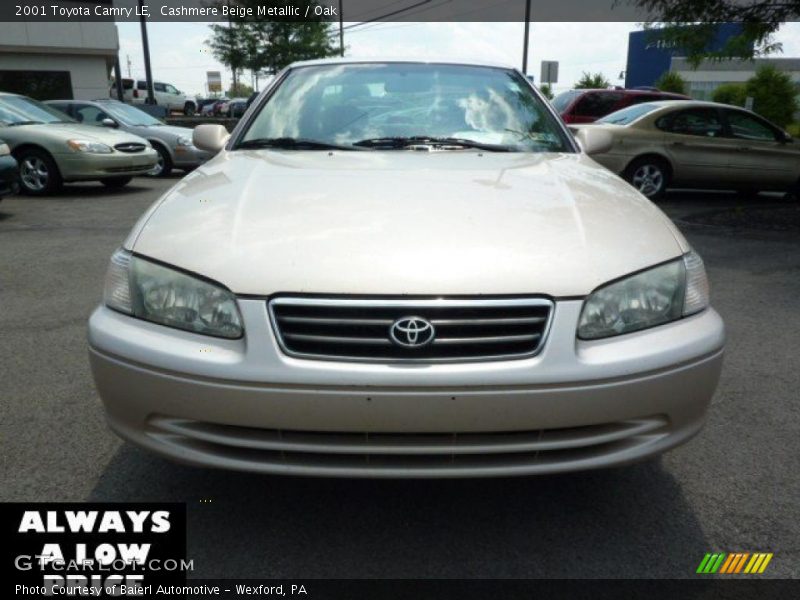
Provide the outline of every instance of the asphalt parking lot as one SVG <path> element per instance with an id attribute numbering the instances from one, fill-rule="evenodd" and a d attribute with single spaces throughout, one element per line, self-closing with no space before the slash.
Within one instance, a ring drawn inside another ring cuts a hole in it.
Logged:
<path id="1" fill-rule="evenodd" d="M 11 197 L 0 202 L 0 398 L 3 468 L 0 478 L 1 501 L 180 501 L 188 505 L 189 557 L 194 559 L 196 577 L 377 577 L 496 578 L 559 577 L 692 577 L 705 552 L 713 551 L 775 552 L 765 577 L 800 577 L 800 365 L 797 348 L 800 325 L 800 235 L 783 232 L 762 232 L 685 224 L 691 214 L 780 200 L 774 198 L 741 200 L 726 194 L 673 193 L 662 203 L 706 261 L 713 287 L 713 304 L 726 320 L 729 336 L 725 368 L 706 429 L 693 441 L 656 460 L 621 469 L 526 479 L 443 481 L 384 481 L 322 480 L 264 476 L 197 469 L 169 463 L 121 442 L 106 428 L 88 368 L 85 329 L 87 317 L 99 299 L 107 259 L 145 208 L 176 180 L 139 179 L 115 193 L 99 185 L 70 186 L 52 198 Z"/>

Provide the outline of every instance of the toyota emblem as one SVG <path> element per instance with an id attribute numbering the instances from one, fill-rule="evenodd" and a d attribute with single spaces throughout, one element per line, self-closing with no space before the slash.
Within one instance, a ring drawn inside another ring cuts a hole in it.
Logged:
<path id="1" fill-rule="evenodd" d="M 410 348 L 420 348 L 432 343 L 435 337 L 435 330 L 432 324 L 426 319 L 419 317 L 404 317 L 395 321 L 390 328 L 389 333 L 391 340 L 399 346 Z"/>

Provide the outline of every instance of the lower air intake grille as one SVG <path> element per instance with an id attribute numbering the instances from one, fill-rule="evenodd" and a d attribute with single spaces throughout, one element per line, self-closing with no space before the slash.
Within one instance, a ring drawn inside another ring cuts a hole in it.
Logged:
<path id="1" fill-rule="evenodd" d="M 521 358 L 535 355 L 541 348 L 546 336 L 553 306 L 552 301 L 541 298 L 515 299 L 447 299 L 417 300 L 278 297 L 268 303 L 273 324 L 283 351 L 292 356 L 322 360 L 448 362 Z"/>

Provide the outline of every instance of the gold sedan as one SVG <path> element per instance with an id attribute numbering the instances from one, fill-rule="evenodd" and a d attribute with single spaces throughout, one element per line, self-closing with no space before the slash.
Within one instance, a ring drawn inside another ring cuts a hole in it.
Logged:
<path id="1" fill-rule="evenodd" d="M 694 101 L 662 101 L 635 105 L 611 114 L 593 124 L 569 126 L 574 131 L 588 127 L 605 129 L 612 134 L 613 144 L 607 152 L 592 155 L 594 160 L 621 176 L 648 198 L 658 198 L 669 187 L 728 189 L 751 192 L 766 191 L 786 191 L 800 196 L 800 144 L 780 128 L 750 111 L 723 104 Z"/>

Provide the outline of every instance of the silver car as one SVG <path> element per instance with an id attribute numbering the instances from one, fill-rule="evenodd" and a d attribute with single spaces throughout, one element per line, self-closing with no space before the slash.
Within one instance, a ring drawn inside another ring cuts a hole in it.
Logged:
<path id="1" fill-rule="evenodd" d="M 99 181 L 109 188 L 119 188 L 126 185 L 137 175 L 142 175 L 153 169 L 156 163 L 156 153 L 144 139 L 129 133 L 112 130 L 104 130 L 79 124 L 61 112 L 36 100 L 23 96 L 0 92 L 0 136 L 8 146 L 19 165 L 21 191 L 31 195 L 46 195 L 54 193 L 66 182 Z"/>
<path id="2" fill-rule="evenodd" d="M 668 218 L 641 194 L 588 156 L 607 149 L 611 137 L 601 129 L 585 129 L 573 138 L 529 81 L 514 68 L 481 64 L 334 60 L 295 63 L 278 75 L 230 136 L 217 124 L 195 129 L 194 144 L 218 155 L 166 192 L 143 216 L 110 260 L 103 301 L 89 319 L 90 365 L 111 426 L 122 437 L 159 454 L 188 464 L 282 474 L 381 477 L 460 477 L 540 474 L 619 465 L 656 455 L 690 439 L 702 428 L 723 365 L 723 321 L 709 305 L 709 287 L 702 260 Z"/>
<path id="3" fill-rule="evenodd" d="M 158 163 L 149 174 L 153 176 L 168 176 L 174 168 L 187 171 L 195 168 L 210 159 L 212 155 L 195 147 L 192 143 L 192 129 L 183 127 L 169 126 L 140 109 L 116 100 L 103 100 L 94 101 L 72 100 L 54 100 L 46 102 L 82 124 L 119 129 L 147 139 L 158 154 Z"/>

